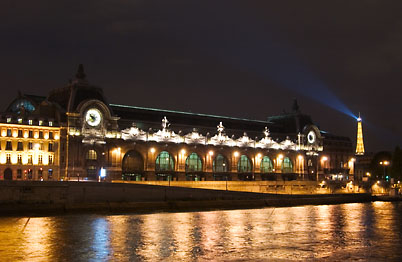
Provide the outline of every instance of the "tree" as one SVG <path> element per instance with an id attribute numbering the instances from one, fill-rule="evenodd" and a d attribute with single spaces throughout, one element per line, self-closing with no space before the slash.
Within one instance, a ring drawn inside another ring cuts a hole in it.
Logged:
<path id="1" fill-rule="evenodd" d="M 397 180 L 401 180 L 402 174 L 402 150 L 397 146 L 394 151 L 392 156 L 391 169 L 391 177 L 392 177 Z"/>

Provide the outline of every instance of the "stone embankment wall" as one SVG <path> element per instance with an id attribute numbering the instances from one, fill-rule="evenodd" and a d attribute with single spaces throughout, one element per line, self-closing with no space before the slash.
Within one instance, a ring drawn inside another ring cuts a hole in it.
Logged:
<path id="1" fill-rule="evenodd" d="M 296 194 L 300 194 L 304 195 L 309 194 L 338 194 L 361 193 L 368 193 L 363 188 L 352 184 L 354 183 L 349 183 L 341 187 L 342 186 L 337 187 L 336 184 L 330 184 L 313 181 L 113 181 L 116 182 L 134 184 L 143 184 L 163 186 L 169 186 L 206 189 L 235 191 L 244 192 L 266 193 L 275 194 L 285 194 L 289 195 Z"/>
<path id="2" fill-rule="evenodd" d="M 110 212 L 176 210 L 229 208 L 227 209 L 275 206 L 284 206 L 314 204 L 334 204 L 338 203 L 371 201 L 371 196 L 367 194 L 323 194 L 319 195 L 309 194 L 305 195 L 299 194 L 290 195 L 232 191 L 184 187 L 152 185 L 125 183 L 69 182 L 43 181 L 0 181 L 0 215 L 7 215 L 12 213 L 23 214 L 37 213 L 62 212 Z M 250 183 L 250 189 L 257 186 Z M 235 184 L 231 183 L 232 188 L 235 188 Z M 222 185 L 217 184 L 220 188 Z"/>

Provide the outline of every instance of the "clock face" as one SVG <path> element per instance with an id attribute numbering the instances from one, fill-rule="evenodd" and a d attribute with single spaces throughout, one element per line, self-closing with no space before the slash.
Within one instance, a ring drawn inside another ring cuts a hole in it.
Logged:
<path id="1" fill-rule="evenodd" d="M 307 138 L 308 142 L 312 144 L 313 143 L 314 143 L 316 139 L 316 135 L 315 135 L 314 131 L 310 131 L 307 136 Z"/>
<path id="2" fill-rule="evenodd" d="M 92 108 L 87 111 L 85 115 L 85 120 L 87 124 L 93 127 L 95 127 L 99 125 L 102 119 L 102 117 L 101 113 L 98 109 Z"/>

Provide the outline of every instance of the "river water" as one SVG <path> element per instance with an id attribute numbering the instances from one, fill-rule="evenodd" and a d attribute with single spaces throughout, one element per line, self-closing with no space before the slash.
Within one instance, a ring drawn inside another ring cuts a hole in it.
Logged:
<path id="1" fill-rule="evenodd" d="M 402 203 L 375 202 L 365 203 L 274 208 L 195 212 L 114 215 L 73 215 L 42 217 L 0 217 L 0 261 L 208 261 L 287 261 L 291 260 L 300 261 L 322 260 L 329 261 L 402 261 Z"/>

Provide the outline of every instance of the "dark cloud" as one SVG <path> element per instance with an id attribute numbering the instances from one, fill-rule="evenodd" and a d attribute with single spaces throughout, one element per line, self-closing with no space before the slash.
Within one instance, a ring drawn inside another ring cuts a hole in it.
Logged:
<path id="1" fill-rule="evenodd" d="M 50 89 L 63 86 L 73 76 L 77 63 L 84 63 L 90 81 L 103 87 L 111 102 L 263 119 L 267 116 L 277 114 L 290 107 L 293 98 L 298 97 L 303 111 L 312 115 L 322 128 L 355 139 L 356 121 L 312 99 L 311 88 L 289 88 L 269 74 L 278 70 L 295 84 L 304 82 L 290 68 L 298 67 L 309 73 L 308 79 L 314 78 L 342 101 L 355 113 L 362 111 L 363 119 L 368 121 L 364 127 L 367 150 L 389 149 L 401 142 L 402 122 L 398 120 L 402 111 L 401 97 L 402 69 L 402 2 L 389 0 L 321 1 L 178 1 L 91 0 L 83 1 L 1 1 L 0 6 L 0 72 L 3 94 L 0 99 L 4 109 L 19 89 L 26 92 L 46 94 Z"/>

